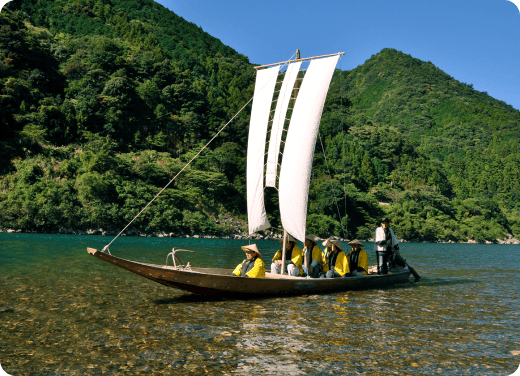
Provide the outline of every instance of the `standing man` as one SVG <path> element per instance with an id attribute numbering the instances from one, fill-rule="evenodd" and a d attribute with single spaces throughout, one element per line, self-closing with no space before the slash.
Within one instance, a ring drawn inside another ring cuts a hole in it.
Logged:
<path id="1" fill-rule="evenodd" d="M 384 216 L 381 220 L 381 227 L 376 228 L 375 237 L 374 248 L 376 252 L 378 274 L 388 274 L 388 265 L 389 257 L 395 252 L 399 250 L 398 241 L 393 231 L 389 226 L 389 219 Z"/>

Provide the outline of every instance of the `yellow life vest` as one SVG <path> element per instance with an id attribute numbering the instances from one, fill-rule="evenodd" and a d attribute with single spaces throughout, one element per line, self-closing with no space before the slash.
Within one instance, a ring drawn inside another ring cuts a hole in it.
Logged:
<path id="1" fill-rule="evenodd" d="M 323 272 L 327 272 L 329 269 L 329 260 L 331 251 L 328 246 L 323 250 L 322 255 L 322 262 L 323 262 L 322 266 L 322 270 Z"/>
<path id="2" fill-rule="evenodd" d="M 301 249 L 296 245 L 294 245 L 294 246 L 291 253 L 291 260 L 295 266 L 299 268 L 300 274 L 301 275 L 303 275 L 303 270 L 302 266 L 303 262 L 303 254 Z M 272 260 L 273 262 L 276 260 L 281 260 L 282 258 L 282 250 L 278 250 L 275 254 Z"/>
<path id="3" fill-rule="evenodd" d="M 355 268 L 359 267 L 364 269 L 363 274 L 367 274 L 368 270 L 368 258 L 367 254 L 365 250 L 361 249 L 359 252 L 357 259 L 357 264 L 354 268 L 354 265 L 349 265 L 352 270 L 357 269 Z M 351 259 L 352 261 L 352 256 L 354 252 L 353 253 L 354 250 L 352 249 L 349 255 L 349 263 Z"/>
<path id="4" fill-rule="evenodd" d="M 350 272 L 348 258 L 343 251 L 340 251 L 337 256 L 335 262 L 334 266 L 334 270 L 343 277 L 346 274 Z M 329 260 L 332 255 L 332 253 L 329 258 Z"/>
<path id="5" fill-rule="evenodd" d="M 247 277 L 254 278 L 265 278 L 265 265 L 261 258 L 257 257 L 252 268 L 246 274 Z M 238 264 L 233 273 L 235 275 L 240 277 L 241 273 L 243 266 L 247 261 L 247 259 L 245 259 L 242 263 Z"/>

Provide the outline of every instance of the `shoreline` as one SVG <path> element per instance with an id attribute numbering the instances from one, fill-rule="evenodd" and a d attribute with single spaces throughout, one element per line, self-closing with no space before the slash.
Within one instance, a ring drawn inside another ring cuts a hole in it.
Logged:
<path id="1" fill-rule="evenodd" d="M 165 231 L 150 233 L 142 232 L 135 229 L 130 229 L 119 236 L 128 237 L 164 237 L 175 238 L 198 239 L 221 239 L 244 240 L 281 240 L 283 235 L 271 231 L 264 234 L 257 233 L 250 236 L 243 233 L 236 233 L 216 235 L 208 234 L 190 234 L 174 232 L 163 232 Z M 0 228 L 0 233 L 17 233 L 34 234 L 79 235 L 116 236 L 118 232 L 109 230 L 97 229 L 78 230 L 76 229 L 60 229 L 56 231 L 45 232 L 33 231 L 24 231 L 20 229 L 8 229 Z M 414 239 L 410 240 L 406 239 L 399 239 L 399 243 L 418 243 L 461 244 L 495 244 L 520 245 L 520 241 L 510 235 L 508 239 L 497 239 L 494 241 L 478 241 L 470 239 L 466 241 L 455 241 L 451 240 L 447 241 L 438 240 L 434 241 L 426 241 Z M 373 242 L 375 239 L 357 239 L 366 242 Z M 346 242 L 351 240 L 337 237 L 331 237 Z"/>

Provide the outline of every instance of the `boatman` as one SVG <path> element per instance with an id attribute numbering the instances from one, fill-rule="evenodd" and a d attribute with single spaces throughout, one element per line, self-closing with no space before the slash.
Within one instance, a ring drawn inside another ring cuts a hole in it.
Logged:
<path id="1" fill-rule="evenodd" d="M 365 245 L 356 239 L 347 244 L 353 247 L 349 255 L 349 267 L 351 271 L 351 275 L 356 275 L 358 272 L 361 275 L 368 275 L 368 259 L 367 252 L 361 248 Z"/>
<path id="2" fill-rule="evenodd" d="M 287 234 L 286 246 L 285 265 L 284 269 L 288 275 L 293 276 L 299 276 L 303 275 L 303 267 L 302 269 L 303 257 L 302 250 L 296 245 L 297 241 L 291 235 Z M 278 250 L 274 256 L 272 260 L 271 269 L 271 274 L 281 274 L 282 258 L 282 250 Z M 279 242 L 283 244 L 283 239 Z"/>
<path id="3" fill-rule="evenodd" d="M 305 238 L 305 246 L 303 251 L 304 261 L 303 265 L 304 271 L 306 271 L 308 276 L 310 276 L 313 278 L 317 278 L 319 275 L 322 262 L 322 252 L 320 248 L 316 244 L 317 237 L 311 234 L 307 234 Z"/>
<path id="4" fill-rule="evenodd" d="M 384 216 L 381 220 L 381 227 L 376 228 L 375 237 L 374 248 L 376 252 L 378 274 L 388 274 L 388 262 L 391 255 L 396 251 L 398 255 L 399 246 L 398 244 L 399 242 L 395 235 L 393 231 L 389 226 L 389 219 Z"/>
<path id="5" fill-rule="evenodd" d="M 261 258 L 261 255 L 255 243 L 252 245 L 248 245 L 240 247 L 245 251 L 246 259 L 242 263 L 238 264 L 233 273 L 234 275 L 238 276 L 256 278 L 265 278 L 265 265 Z"/>
<path id="6" fill-rule="evenodd" d="M 325 274 L 323 271 L 320 275 L 320 278 L 332 278 L 349 276 L 350 274 L 348 259 L 343 250 L 341 240 L 330 240 L 331 246 L 331 251 L 328 262 L 328 270 Z"/>

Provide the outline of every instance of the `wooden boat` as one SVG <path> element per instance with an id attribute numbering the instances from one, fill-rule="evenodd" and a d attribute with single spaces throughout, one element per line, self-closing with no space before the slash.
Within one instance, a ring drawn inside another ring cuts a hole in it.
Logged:
<path id="1" fill-rule="evenodd" d="M 281 222 L 284 229 L 282 264 L 285 264 L 285 239 L 288 234 L 301 241 L 305 242 L 308 197 L 313 157 L 323 108 L 333 73 L 341 53 L 304 59 L 300 59 L 298 50 L 297 59 L 258 67 L 249 128 L 247 159 L 247 203 L 249 235 L 271 227 L 265 210 L 264 190 L 267 186 L 278 189 Z M 313 294 L 334 291 L 368 288 L 407 281 L 411 271 L 415 276 L 415 271 L 411 268 L 384 275 L 373 274 L 343 278 L 319 279 L 292 277 L 282 274 L 266 273 L 266 278 L 243 278 L 231 276 L 232 269 L 191 268 L 175 264 L 175 250 L 171 254 L 175 266 L 162 266 L 131 261 L 112 256 L 108 247 L 132 222 L 101 251 L 89 248 L 88 252 L 95 257 L 167 286 L 201 294 L 226 296 L 235 298 L 268 295 Z M 283 81 L 279 83 L 275 101 L 275 89 L 280 71 L 287 64 L 287 69 L 283 75 Z M 303 62 L 310 60 L 307 70 L 300 70 Z M 266 140 L 270 128 L 270 138 L 266 155 Z M 191 160 L 170 182 L 163 190 L 189 165 Z M 143 212 L 153 199 L 134 219 Z M 276 101 L 276 109 L 271 110 Z M 290 120 L 287 117 L 291 108 Z"/>
<path id="2" fill-rule="evenodd" d="M 265 296 L 274 296 L 316 294 L 328 292 L 364 289 L 407 282 L 411 272 L 407 269 L 401 269 L 400 271 L 385 275 L 370 274 L 365 276 L 327 279 L 323 278 L 305 278 L 276 274 L 266 273 L 266 278 L 244 278 L 232 276 L 233 269 L 217 268 L 191 268 L 187 271 L 184 266 L 168 266 L 131 261 L 108 254 L 92 248 L 88 248 L 88 253 L 102 260 L 156 282 L 166 286 L 204 295 L 238 298 L 251 298 Z"/>

